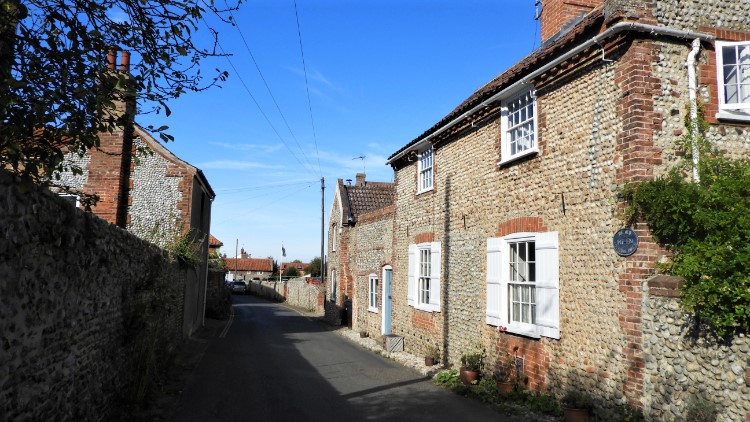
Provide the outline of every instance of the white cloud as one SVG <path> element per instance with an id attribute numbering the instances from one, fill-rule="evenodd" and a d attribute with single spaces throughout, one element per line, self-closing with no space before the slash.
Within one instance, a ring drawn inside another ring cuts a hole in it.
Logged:
<path id="1" fill-rule="evenodd" d="M 237 170 L 260 169 L 276 169 L 281 167 L 261 163 L 246 161 L 222 160 L 218 160 L 216 161 L 211 161 L 198 164 L 197 167 L 204 169 L 216 169 Z"/>
<path id="2" fill-rule="evenodd" d="M 224 148 L 233 150 L 248 151 L 271 153 L 281 150 L 283 148 L 283 144 L 248 144 L 238 143 L 216 142 L 211 142 L 211 144 Z"/>

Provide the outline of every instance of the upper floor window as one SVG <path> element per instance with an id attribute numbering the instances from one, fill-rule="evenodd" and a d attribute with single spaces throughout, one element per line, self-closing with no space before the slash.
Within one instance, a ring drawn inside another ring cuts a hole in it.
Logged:
<path id="1" fill-rule="evenodd" d="M 502 139 L 501 146 L 501 163 L 508 162 L 526 155 L 538 152 L 537 134 L 536 113 L 535 114 L 536 102 L 535 91 L 531 89 L 521 93 L 521 94 L 502 102 L 501 119 L 501 135 Z"/>
<path id="2" fill-rule="evenodd" d="M 737 112 L 750 117 L 750 41 L 742 42 L 722 42 L 716 41 L 716 48 L 717 70 L 718 75 L 720 111 Z"/>
<path id="3" fill-rule="evenodd" d="M 559 252 L 557 231 L 546 233 L 518 233 L 499 238 L 487 239 L 487 289 L 486 322 L 491 325 L 504 326 L 511 332 L 532 337 L 546 336 L 559 339 Z"/>
<path id="4" fill-rule="evenodd" d="M 337 285 L 336 270 L 332 268 L 331 272 L 330 281 L 330 293 L 329 297 L 332 302 L 336 302 L 337 298 L 337 290 L 338 286 Z"/>
<path id="5" fill-rule="evenodd" d="M 408 300 L 408 304 L 422 310 L 433 312 L 440 312 L 440 242 L 430 242 L 416 245 L 412 243 L 409 247 Z"/>
<path id="6" fill-rule="evenodd" d="M 337 226 L 338 225 L 334 224 L 332 226 L 331 236 L 332 240 L 332 251 L 334 252 L 336 251 L 337 233 Z"/>
<path id="7" fill-rule="evenodd" d="M 368 289 L 369 287 L 368 298 L 368 310 L 372 312 L 378 312 L 378 277 L 374 274 L 370 274 L 369 276 Z"/>
<path id="8" fill-rule="evenodd" d="M 428 191 L 433 189 L 433 148 L 431 147 L 420 153 L 418 157 L 418 188 L 417 193 Z"/>

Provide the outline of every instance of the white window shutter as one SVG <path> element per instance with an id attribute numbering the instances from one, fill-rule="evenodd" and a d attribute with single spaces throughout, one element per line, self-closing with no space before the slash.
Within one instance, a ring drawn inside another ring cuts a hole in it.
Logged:
<path id="1" fill-rule="evenodd" d="M 431 242 L 431 271 L 430 290 L 429 301 L 430 309 L 435 312 L 440 312 L 441 288 L 441 247 L 440 242 Z"/>
<path id="2" fill-rule="evenodd" d="M 487 241 L 487 257 L 486 280 L 486 323 L 495 326 L 501 325 L 501 265 L 502 267 L 501 253 L 503 240 L 499 238 L 489 238 Z"/>
<path id="3" fill-rule="evenodd" d="M 559 251 L 558 232 L 537 233 L 536 240 L 537 280 L 536 287 L 536 322 L 539 330 L 538 334 L 542 336 L 560 339 L 559 277 Z"/>
<path id="4" fill-rule="evenodd" d="M 407 297 L 408 305 L 413 306 L 415 305 L 416 289 L 416 282 L 415 282 L 417 263 L 416 261 L 417 257 L 417 245 L 411 244 L 408 251 L 408 280 L 407 291 L 408 289 Z"/>

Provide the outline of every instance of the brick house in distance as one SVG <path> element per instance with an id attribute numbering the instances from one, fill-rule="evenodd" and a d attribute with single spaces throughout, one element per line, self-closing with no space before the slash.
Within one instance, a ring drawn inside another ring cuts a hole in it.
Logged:
<path id="1" fill-rule="evenodd" d="M 288 268 L 293 266 L 297 272 L 300 276 L 304 275 L 305 270 L 311 265 L 309 263 L 295 262 L 282 262 L 280 272 L 282 275 L 286 272 Z"/>
<path id="2" fill-rule="evenodd" d="M 382 290 L 386 283 L 390 285 L 392 272 L 391 261 L 395 184 L 387 182 L 368 182 L 364 173 L 357 173 L 354 186 L 338 178 L 329 220 L 326 270 L 328 275 L 326 290 L 325 316 L 327 320 L 337 324 L 341 322 L 341 312 L 345 307 L 348 311 L 346 324 L 358 330 L 376 334 L 390 334 L 390 312 L 382 312 L 382 298 L 391 296 Z"/>
<path id="3" fill-rule="evenodd" d="M 175 238 L 189 232 L 192 238 L 200 243 L 199 254 L 203 259 L 196 272 L 188 281 L 185 293 L 186 300 L 184 326 L 185 335 L 191 334 L 202 323 L 208 264 L 211 208 L 215 193 L 201 170 L 176 156 L 134 121 L 135 103 L 124 101 L 117 105 L 117 112 L 128 114 L 125 125 L 109 133 L 99 134 L 100 147 L 91 149 L 82 158 L 74 153 L 67 154 L 66 161 L 82 169 L 82 174 L 76 175 L 68 171 L 61 173 L 61 178 L 57 183 L 87 194 L 96 194 L 101 199 L 91 208 L 92 213 L 146 240 L 163 247 Z M 122 52 L 119 72 L 129 72 L 129 52 Z M 116 52 L 109 52 L 109 71 L 116 71 Z"/>
<path id="4" fill-rule="evenodd" d="M 267 280 L 273 273 L 273 260 L 270 258 L 261 259 L 255 258 L 250 258 L 244 248 L 241 250 L 239 258 L 223 258 L 224 264 L 227 271 L 227 277 L 232 280 L 240 280 L 248 282 L 253 279 L 262 280 Z"/>
<path id="5" fill-rule="evenodd" d="M 546 0 L 541 15 L 542 46 L 473 93 L 451 113 L 388 158 L 395 172 L 396 201 L 391 224 L 392 254 L 368 264 L 376 276 L 388 266 L 393 274 L 392 331 L 403 338 L 406 351 L 421 355 L 429 345 L 439 344 L 444 362 L 457 368 L 462 354 L 478 347 L 488 351 L 488 373 L 508 355 L 528 377 L 528 387 L 560 395 L 570 388 L 589 391 L 605 407 L 626 404 L 642 409 L 648 420 L 683 420 L 687 401 L 696 394 L 717 404 L 723 421 L 750 421 L 750 391 L 745 376 L 750 358 L 747 336 L 722 347 L 690 342 L 685 336 L 685 320 L 676 304 L 676 284 L 655 275 L 655 266 L 667 253 L 654 243 L 645 224 L 639 223 L 630 228 L 641 241 L 633 254 L 615 252 L 612 237 L 623 227 L 617 191 L 628 183 L 653 179 L 684 160 L 679 144 L 687 111 L 701 103 L 709 126 L 705 138 L 735 156 L 750 157 L 750 5 L 747 1 L 611 0 Z M 335 294 L 353 296 L 354 303 L 368 299 L 355 285 L 368 272 L 351 262 L 369 249 L 383 248 L 389 234 L 366 245 L 355 243 L 343 186 L 339 180 L 329 228 L 329 270 Z M 342 297 L 330 296 L 340 307 Z"/>

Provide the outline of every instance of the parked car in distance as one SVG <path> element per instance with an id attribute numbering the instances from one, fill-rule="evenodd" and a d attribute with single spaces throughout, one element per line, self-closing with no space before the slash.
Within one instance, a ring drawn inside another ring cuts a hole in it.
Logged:
<path id="1" fill-rule="evenodd" d="M 231 283 L 231 287 L 232 293 L 246 293 L 247 291 L 247 285 L 242 281 L 234 281 Z"/>

